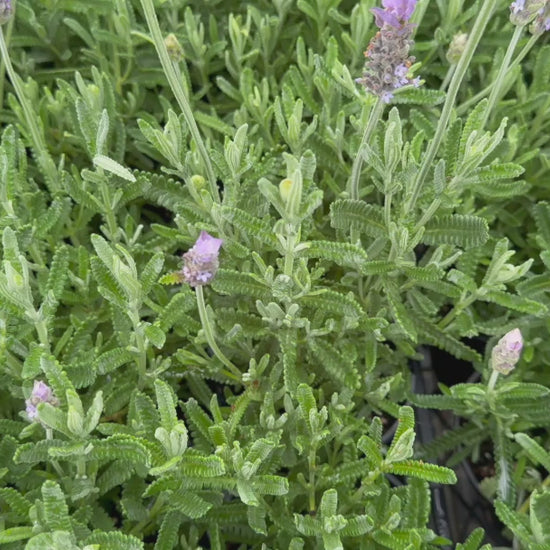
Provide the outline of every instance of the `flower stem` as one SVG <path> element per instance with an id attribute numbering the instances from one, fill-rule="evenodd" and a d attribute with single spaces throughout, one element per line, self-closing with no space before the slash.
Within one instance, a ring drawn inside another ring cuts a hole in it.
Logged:
<path id="1" fill-rule="evenodd" d="M 495 106 L 498 100 L 502 90 L 506 74 L 509 68 L 511 58 L 523 31 L 523 26 L 516 26 L 513 35 L 501 64 L 489 97 L 487 107 L 484 114 L 481 128 L 483 128 L 487 122 L 491 113 Z"/>
<path id="2" fill-rule="evenodd" d="M 383 112 L 384 102 L 378 97 L 370 112 L 368 122 L 363 134 L 362 140 L 353 163 L 351 176 L 348 185 L 348 190 L 350 198 L 355 200 L 359 199 L 359 181 L 363 158 L 362 154 L 364 149 L 370 138 L 372 133 L 378 122 Z"/>
<path id="3" fill-rule="evenodd" d="M 44 175 L 49 188 L 52 193 L 59 191 L 59 180 L 56 166 L 53 160 L 49 154 L 43 134 L 37 123 L 37 114 L 34 112 L 26 95 L 20 80 L 14 69 L 10 59 L 2 28 L 0 25 L 0 52 L 7 73 L 15 91 L 18 100 L 22 108 L 26 124 L 31 136 L 32 144 L 37 160 Z"/>
<path id="4" fill-rule="evenodd" d="M 405 206 L 405 214 L 410 212 L 414 207 L 420 195 L 421 190 L 444 136 L 459 89 L 475 51 L 482 37 L 486 27 L 494 10 L 497 0 L 485 0 L 482 6 L 473 28 L 470 34 L 463 53 L 457 65 L 449 86 L 445 102 L 438 123 L 434 137 L 429 145 L 419 170 L 413 183 L 411 195 Z"/>
<path id="5" fill-rule="evenodd" d="M 497 380 L 499 376 L 499 372 L 498 371 L 493 369 L 491 373 L 490 379 L 489 379 L 487 387 L 489 391 L 493 391 L 495 387 Z"/>
<path id="6" fill-rule="evenodd" d="M 216 182 L 215 174 L 205 145 L 201 136 L 181 80 L 177 75 L 165 45 L 163 36 L 156 15 L 152 0 L 141 0 L 142 5 L 147 23 L 161 63 L 169 84 L 187 123 L 190 133 L 196 144 L 200 155 L 203 161 L 213 200 L 219 203 L 220 199 Z"/>
<path id="7" fill-rule="evenodd" d="M 199 285 L 196 288 L 197 303 L 201 322 L 207 341 L 214 354 L 229 370 L 224 373 L 231 378 L 240 381 L 242 377 L 242 373 L 223 353 L 217 345 L 212 327 L 208 315 L 204 298 L 203 287 Z"/>
<path id="8" fill-rule="evenodd" d="M 456 111 L 459 116 L 463 115 L 470 107 L 472 105 L 476 104 L 488 94 L 496 84 L 496 80 L 490 83 L 490 84 L 477 94 L 466 101 L 457 107 Z M 513 70 L 522 62 L 534 45 L 540 36 L 540 34 L 531 36 L 531 37 L 527 43 L 522 49 L 518 55 L 510 65 L 508 69 L 508 73 Z"/>

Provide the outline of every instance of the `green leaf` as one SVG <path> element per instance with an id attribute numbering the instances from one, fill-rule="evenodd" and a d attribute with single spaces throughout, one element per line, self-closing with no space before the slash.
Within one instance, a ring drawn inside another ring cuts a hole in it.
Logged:
<path id="1" fill-rule="evenodd" d="M 264 283 L 258 280 L 251 275 L 243 272 L 225 269 L 219 269 L 211 285 L 214 290 L 222 294 L 232 295 L 239 294 L 265 300 L 271 298 L 271 293 L 269 287 Z"/>
<path id="2" fill-rule="evenodd" d="M 178 423 L 178 421 L 173 394 L 170 388 L 166 383 L 159 379 L 156 379 L 154 383 L 156 398 L 159 412 L 161 420 L 161 424 L 165 429 L 170 430 Z"/>
<path id="3" fill-rule="evenodd" d="M 528 527 L 519 514 L 512 510 L 507 504 L 500 500 L 496 500 L 494 504 L 496 513 L 498 517 L 519 539 L 527 548 L 531 545 L 532 539 Z"/>
<path id="4" fill-rule="evenodd" d="M 509 309 L 515 310 L 520 312 L 538 316 L 544 315 L 548 311 L 546 306 L 539 302 L 520 296 L 497 290 L 491 290 L 480 296 L 480 299 L 488 302 L 492 302 Z"/>
<path id="5" fill-rule="evenodd" d="M 482 218 L 470 215 L 452 214 L 433 218 L 426 224 L 424 232 L 422 236 L 422 242 L 432 245 L 447 244 L 451 244 L 465 248 L 469 248 L 479 246 L 485 243 L 488 238 L 488 225 L 486 220 Z"/>
<path id="6" fill-rule="evenodd" d="M 160 528 L 154 548 L 154 550 L 172 550 L 176 545 L 178 541 L 178 533 L 182 519 L 181 515 L 177 512 L 173 511 L 169 511 L 164 517 Z"/>
<path id="7" fill-rule="evenodd" d="M 27 539 L 33 536 L 34 532 L 33 527 L 24 526 L 19 527 L 14 527 L 10 528 L 0 531 L 0 543 L 5 544 Z"/>
<path id="8" fill-rule="evenodd" d="M 454 471 L 448 468 L 429 463 L 424 463 L 420 461 L 415 461 L 409 460 L 407 461 L 389 464 L 384 464 L 384 471 L 400 475 L 417 478 L 437 483 L 454 484 L 457 480 Z"/>
<path id="9" fill-rule="evenodd" d="M 69 252 L 68 247 L 64 245 L 60 245 L 56 250 L 52 259 L 45 291 L 47 292 L 51 291 L 57 300 L 61 300 L 61 295 L 63 291 L 68 274 Z"/>
<path id="10" fill-rule="evenodd" d="M 336 201 L 331 204 L 330 209 L 331 226 L 337 229 L 348 230 L 355 229 L 368 235 L 374 237 L 383 237 L 387 236 L 387 231 L 384 220 L 382 209 L 377 206 L 368 204 L 359 200 L 346 199 Z"/>
<path id="11" fill-rule="evenodd" d="M 331 261 L 339 265 L 346 267 L 350 267 L 361 270 L 368 258 L 366 252 L 361 248 L 355 245 L 348 243 L 325 241 L 309 241 L 305 249 L 301 253 L 311 258 L 318 258 Z"/>
<path id="12" fill-rule="evenodd" d="M 404 304 L 394 283 L 387 282 L 384 287 L 391 310 L 392 315 L 407 337 L 416 343 L 417 337 L 416 322 L 409 313 Z"/>
<path id="13" fill-rule="evenodd" d="M 329 313 L 349 317 L 361 317 L 364 313 L 360 305 L 355 299 L 352 294 L 345 295 L 334 291 L 323 289 L 323 291 L 316 294 L 307 295 L 300 298 L 299 303 L 305 306 L 316 308 Z"/>
<path id="14" fill-rule="evenodd" d="M 479 353 L 453 337 L 447 332 L 441 329 L 434 323 L 418 315 L 415 319 L 415 324 L 422 340 L 429 344 L 444 350 L 458 358 L 470 361 L 481 361 L 481 357 Z"/>
<path id="15" fill-rule="evenodd" d="M 520 444 L 534 463 L 542 465 L 550 473 L 550 453 L 549 453 L 533 439 L 526 434 L 522 433 L 516 433 L 514 436 L 515 440 Z"/>
<path id="16" fill-rule="evenodd" d="M 252 238 L 256 238 L 270 247 L 275 248 L 280 244 L 273 231 L 272 225 L 265 219 L 256 217 L 251 215 L 245 211 L 237 208 L 226 206 L 221 207 L 221 213 L 224 219 L 228 220 L 233 226 L 239 229 Z"/>
<path id="17" fill-rule="evenodd" d="M 42 496 L 45 522 L 51 530 L 58 530 L 72 532 L 72 525 L 69 516 L 68 507 L 65 500 L 65 496 L 57 483 L 48 480 L 43 483 L 41 490 Z"/>
<path id="18" fill-rule="evenodd" d="M 90 545 L 99 545 L 102 550 L 144 550 L 144 545 L 140 540 L 132 535 L 125 534 L 120 531 L 112 531 L 106 532 L 96 530 L 85 540 L 85 544 Z"/>
<path id="19" fill-rule="evenodd" d="M 136 357 L 136 353 L 125 348 L 119 347 L 102 353 L 95 361 L 94 366 L 100 374 L 106 374 L 111 372 L 126 364 L 134 361 Z"/>
<path id="20" fill-rule="evenodd" d="M 102 154 L 94 155 L 93 164 L 97 167 L 101 168 L 112 174 L 116 175 L 121 178 L 131 182 L 135 182 L 136 180 L 135 176 L 126 168 L 116 161 Z"/>

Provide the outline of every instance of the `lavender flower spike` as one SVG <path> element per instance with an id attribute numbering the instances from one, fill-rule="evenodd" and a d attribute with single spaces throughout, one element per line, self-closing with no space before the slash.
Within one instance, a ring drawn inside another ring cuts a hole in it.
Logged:
<path id="1" fill-rule="evenodd" d="M 223 239 L 214 238 L 205 231 L 202 230 L 194 246 L 187 252 L 183 255 L 184 265 L 181 272 L 183 280 L 193 287 L 208 284 L 213 278 L 218 268 L 218 258 L 219 250 L 223 242 Z"/>
<path id="2" fill-rule="evenodd" d="M 510 4 L 510 21 L 514 24 L 520 26 L 526 25 L 532 21 L 538 13 L 540 13 L 547 2 L 547 0 L 516 0 Z"/>
<path id="3" fill-rule="evenodd" d="M 11 0 L 0 0 L 0 25 L 1 25 L 9 21 L 9 20 L 13 14 L 12 4 Z"/>
<path id="4" fill-rule="evenodd" d="M 395 90 L 408 85 L 418 86 L 420 81 L 409 76 L 409 69 L 416 58 L 409 56 L 409 51 L 414 42 L 411 38 L 414 26 L 408 22 L 416 5 L 416 0 L 383 0 L 383 8 L 375 8 L 371 10 L 375 16 L 376 23 L 381 29 L 373 38 L 364 54 L 367 59 L 362 77 L 355 81 L 362 84 L 367 90 L 380 98 L 387 103 L 392 99 Z"/>
<path id="5" fill-rule="evenodd" d="M 30 397 L 26 401 L 26 411 L 28 419 L 32 421 L 38 421 L 38 412 L 37 407 L 39 403 L 49 403 L 55 406 L 58 406 L 58 401 L 55 397 L 50 387 L 42 381 L 35 381 Z"/>
<path id="6" fill-rule="evenodd" d="M 519 360 L 523 344 L 523 339 L 520 330 L 517 328 L 510 331 L 502 337 L 492 351 L 491 358 L 491 366 L 493 370 L 505 375 L 509 374 L 512 371 Z"/>

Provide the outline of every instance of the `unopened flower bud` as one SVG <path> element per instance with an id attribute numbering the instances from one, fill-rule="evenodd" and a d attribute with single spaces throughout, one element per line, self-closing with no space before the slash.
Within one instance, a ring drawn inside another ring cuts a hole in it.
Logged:
<path id="1" fill-rule="evenodd" d="M 287 202 L 290 196 L 291 190 L 293 183 L 291 179 L 285 178 L 280 182 L 279 187 L 279 192 L 281 197 L 285 203 Z"/>
<path id="2" fill-rule="evenodd" d="M 510 331 L 502 337 L 492 351 L 491 358 L 491 366 L 493 370 L 505 375 L 509 374 L 515 367 L 519 360 L 523 344 L 523 339 L 520 330 L 517 328 Z"/>
<path id="3" fill-rule="evenodd" d="M 1 25 L 9 21 L 13 14 L 13 9 L 11 0 L 0 0 L 0 25 Z"/>
<path id="4" fill-rule="evenodd" d="M 195 244 L 190 250 L 183 255 L 184 263 L 181 273 L 183 281 L 194 287 L 208 284 L 213 278 L 218 268 L 218 260 L 219 250 L 224 240 L 215 238 L 210 235 L 205 231 L 201 231 L 200 235 Z"/>
<path id="5" fill-rule="evenodd" d="M 191 176 L 191 183 L 197 191 L 199 191 L 204 188 L 206 187 L 206 181 L 204 177 L 200 175 L 194 174 L 196 175 Z"/>
<path id="6" fill-rule="evenodd" d="M 176 36 L 172 32 L 166 36 L 164 41 L 167 50 L 171 60 L 177 63 L 181 62 L 184 58 L 184 51 Z"/>
<path id="7" fill-rule="evenodd" d="M 30 397 L 26 401 L 26 411 L 28 419 L 32 421 L 39 422 L 37 406 L 41 403 L 49 403 L 56 407 L 59 403 L 50 387 L 42 381 L 35 381 Z"/>
<path id="8" fill-rule="evenodd" d="M 450 64 L 454 65 L 458 63 L 465 49 L 468 37 L 468 33 L 457 33 L 453 38 L 449 46 L 446 56 L 447 59 Z"/>

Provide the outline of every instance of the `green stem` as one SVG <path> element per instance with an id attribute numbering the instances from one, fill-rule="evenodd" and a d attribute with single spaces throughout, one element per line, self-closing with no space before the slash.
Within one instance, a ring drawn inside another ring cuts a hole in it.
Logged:
<path id="1" fill-rule="evenodd" d="M 499 69 L 498 73 L 493 85 L 488 101 L 487 107 L 484 114 L 481 128 L 483 128 L 487 122 L 498 100 L 502 90 L 506 74 L 509 68 L 511 59 L 515 49 L 523 31 L 523 26 L 516 26 L 515 30 Z"/>
<path id="2" fill-rule="evenodd" d="M 142 389 L 144 384 L 147 373 L 147 347 L 140 323 L 140 316 L 139 311 L 136 307 L 128 314 L 132 322 L 135 339 L 136 347 L 138 351 L 138 354 L 136 358 L 136 362 L 138 375 L 138 385 L 139 389 Z"/>
<path id="3" fill-rule="evenodd" d="M 39 340 L 42 345 L 48 351 L 50 351 L 50 345 L 47 325 L 45 320 L 37 320 L 35 323 L 35 328 L 37 332 Z"/>
<path id="4" fill-rule="evenodd" d="M 496 81 L 494 81 L 477 94 L 466 101 L 457 107 L 456 111 L 459 116 L 463 115 L 471 106 L 476 104 L 488 94 L 496 84 Z M 509 67 L 509 72 L 515 69 L 523 60 L 527 55 L 541 35 L 537 34 L 532 36 Z"/>
<path id="5" fill-rule="evenodd" d="M 348 191 L 351 199 L 355 200 L 359 199 L 359 182 L 361 169 L 363 161 L 362 153 L 371 136 L 373 131 L 377 124 L 383 112 L 384 106 L 384 102 L 378 97 L 370 112 L 368 122 L 363 135 L 362 140 L 353 163 L 351 176 L 348 185 Z"/>
<path id="6" fill-rule="evenodd" d="M 461 312 L 468 307 L 477 300 L 477 294 L 475 293 L 469 296 L 469 297 L 459 301 L 459 302 L 438 324 L 438 328 L 442 329 L 446 328 L 457 316 Z"/>
<path id="7" fill-rule="evenodd" d="M 412 211 L 420 195 L 421 190 L 438 150 L 444 136 L 459 89 L 475 51 L 483 35 L 484 30 L 488 23 L 496 5 L 498 0 L 485 0 L 482 6 L 473 28 L 470 34 L 464 51 L 457 65 L 449 86 L 445 102 L 438 123 L 434 137 L 429 145 L 418 173 L 413 183 L 412 192 L 409 200 L 405 207 L 405 213 Z"/>
<path id="8" fill-rule="evenodd" d="M 234 380 L 241 381 L 242 375 L 241 371 L 225 356 L 216 343 L 214 332 L 209 319 L 204 298 L 203 287 L 199 285 L 196 288 L 197 303 L 201 322 L 207 341 L 214 354 L 229 370 L 224 373 Z"/>
<path id="9" fill-rule="evenodd" d="M 37 118 L 37 114 L 33 110 L 21 84 L 20 80 L 13 67 L 4 37 L 2 28 L 0 25 L 0 54 L 5 65 L 6 71 L 12 84 L 19 102 L 22 108 L 26 124 L 31 136 L 33 148 L 35 152 L 37 161 L 46 178 L 49 187 L 52 192 L 59 191 L 59 186 L 57 169 L 47 149 L 44 137 L 36 122 Z"/>
<path id="10" fill-rule="evenodd" d="M 292 234 L 286 237 L 286 246 L 284 260 L 284 266 L 283 271 L 286 276 L 292 277 L 293 273 L 294 257 L 294 250 L 296 243 L 296 235 Z"/>
<path id="11" fill-rule="evenodd" d="M 487 387 L 489 391 L 493 391 L 495 387 L 497 380 L 499 376 L 499 372 L 493 369 L 490 376 Z"/>
<path id="12" fill-rule="evenodd" d="M 197 146 L 200 155 L 203 161 L 213 200 L 219 203 L 220 199 L 216 182 L 215 174 L 205 145 L 201 136 L 181 80 L 177 76 L 165 45 L 163 36 L 156 15 L 152 0 L 141 0 L 141 4 L 144 11 L 145 17 L 163 69 L 173 93 L 183 114 L 191 134 Z"/>
<path id="13" fill-rule="evenodd" d="M 310 512 L 315 512 L 316 510 L 315 487 L 316 449 L 314 446 L 310 450 L 308 458 L 309 476 L 309 480 L 308 484 L 309 490 L 309 508 Z"/>
<path id="14" fill-rule="evenodd" d="M 49 462 L 57 473 L 60 479 L 62 479 L 65 477 L 65 473 L 61 467 L 58 461 L 54 459 L 49 459 L 48 463 Z M 53 431 L 50 427 L 45 427 L 46 437 L 47 440 L 52 440 L 53 438 Z"/>

